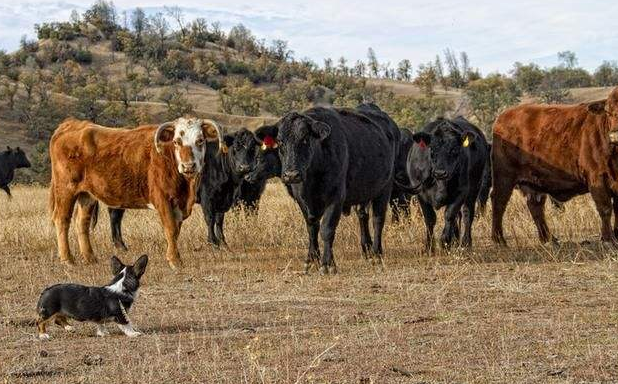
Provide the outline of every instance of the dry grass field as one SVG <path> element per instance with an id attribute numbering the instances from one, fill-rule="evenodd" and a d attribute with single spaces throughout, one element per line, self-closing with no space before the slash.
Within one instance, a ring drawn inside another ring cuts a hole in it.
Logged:
<path id="1" fill-rule="evenodd" d="M 563 242 L 555 247 L 541 247 L 522 198 L 517 196 L 510 204 L 505 225 L 510 247 L 505 250 L 491 245 L 489 216 L 475 222 L 475 247 L 470 251 L 455 250 L 430 256 L 422 252 L 423 225 L 417 211 L 408 223 L 387 225 L 385 239 L 386 256 L 383 271 L 362 260 L 359 250 L 356 217 L 345 217 L 338 229 L 335 252 L 340 274 L 333 276 L 301 275 L 307 240 L 301 215 L 280 184 L 269 184 L 257 217 L 245 217 L 240 211 L 230 214 L 226 224 L 229 249 L 217 251 L 204 245 L 205 228 L 201 211 L 197 206 L 181 233 L 181 253 L 186 267 L 179 273 L 171 272 L 163 257 L 165 243 L 155 211 L 133 211 L 126 214 L 124 233 L 131 252 L 119 256 L 129 262 L 144 252 L 152 256 L 138 300 L 130 316 L 142 337 L 127 339 L 115 326 L 109 325 L 110 337 L 96 338 L 93 324 L 77 324 L 74 334 L 57 327 L 50 328 L 51 340 L 43 343 L 34 338 L 35 304 L 42 289 L 51 284 L 70 281 L 102 286 L 110 280 L 109 256 L 113 253 L 105 210 L 92 237 L 100 263 L 88 266 L 79 263 L 71 269 L 60 265 L 55 254 L 55 241 L 46 211 L 47 192 L 44 188 L 15 186 L 13 200 L 0 195 L 0 377 L 7 383 L 517 383 L 579 383 L 618 382 L 618 253 L 597 243 L 598 219 L 588 196 L 568 202 L 563 213 L 548 207 L 549 224 Z"/>

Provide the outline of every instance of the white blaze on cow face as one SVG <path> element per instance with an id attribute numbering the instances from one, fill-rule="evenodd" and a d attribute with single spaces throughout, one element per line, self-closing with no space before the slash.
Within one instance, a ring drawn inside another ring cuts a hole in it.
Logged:
<path id="1" fill-rule="evenodd" d="M 204 164 L 205 146 L 204 147 L 205 140 L 202 127 L 202 120 L 190 118 L 180 118 L 176 121 L 173 141 L 175 146 L 174 151 L 177 163 L 179 173 L 189 175 L 193 175 L 201 172 Z"/>

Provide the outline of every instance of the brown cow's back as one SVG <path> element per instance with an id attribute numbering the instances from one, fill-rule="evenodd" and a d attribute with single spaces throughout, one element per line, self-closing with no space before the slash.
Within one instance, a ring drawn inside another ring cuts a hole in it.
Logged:
<path id="1" fill-rule="evenodd" d="M 514 107 L 504 112 L 496 121 L 494 128 L 493 159 L 495 166 L 501 171 L 509 174 L 496 176 L 511 177 L 517 184 L 530 186 L 539 191 L 552 194 L 562 201 L 587 191 L 589 183 L 601 174 L 610 172 L 607 160 L 610 150 L 602 117 L 588 112 L 586 104 L 570 106 L 560 105 L 539 105 L 530 104 Z"/>

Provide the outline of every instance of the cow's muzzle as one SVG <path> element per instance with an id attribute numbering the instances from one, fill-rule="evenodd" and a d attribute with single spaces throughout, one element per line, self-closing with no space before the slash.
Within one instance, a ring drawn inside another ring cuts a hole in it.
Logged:
<path id="1" fill-rule="evenodd" d="M 181 170 L 180 168 L 181 173 L 187 176 L 192 176 L 196 174 L 197 172 L 197 165 L 194 161 L 189 163 L 181 163 Z"/>
<path id="2" fill-rule="evenodd" d="M 238 169 L 239 173 L 244 174 L 248 173 L 251 169 L 251 167 L 247 164 L 240 164 L 237 167 L 237 171 Z"/>
<path id="3" fill-rule="evenodd" d="M 448 176 L 448 172 L 444 170 L 434 170 L 433 173 L 434 178 L 438 180 L 443 180 L 447 178 Z"/>
<path id="4" fill-rule="evenodd" d="M 299 171 L 287 171 L 282 174 L 282 181 L 286 184 L 294 184 L 299 183 L 302 181 L 301 176 Z"/>

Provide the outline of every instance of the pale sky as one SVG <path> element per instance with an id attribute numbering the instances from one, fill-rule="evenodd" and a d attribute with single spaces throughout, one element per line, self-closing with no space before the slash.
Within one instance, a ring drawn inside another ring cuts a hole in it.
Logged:
<path id="1" fill-rule="evenodd" d="M 390 62 L 394 67 L 400 59 L 409 58 L 414 66 L 431 60 L 446 48 L 468 52 L 472 66 L 480 68 L 483 74 L 496 71 L 508 72 L 515 61 L 535 62 L 545 67 L 557 64 L 556 52 L 567 50 L 576 52 L 581 66 L 593 71 L 603 60 L 618 60 L 618 1 L 528 0 L 504 2 L 485 0 L 470 2 L 452 0 L 414 1 L 393 0 L 365 1 L 319 0 L 210 0 L 206 2 L 194 0 L 175 0 L 171 2 L 148 0 L 116 0 L 115 4 L 119 11 L 130 11 L 139 6 L 152 13 L 162 10 L 164 5 L 178 5 L 185 11 L 188 20 L 204 16 L 209 22 L 219 21 L 225 30 L 240 22 L 252 30 L 258 38 L 287 40 L 296 58 L 309 57 L 321 65 L 325 57 L 336 59 L 344 55 L 350 64 L 359 59 L 365 60 L 368 47 L 374 48 L 380 62 Z M 0 4 L 0 49 L 11 51 L 17 49 L 21 35 L 35 36 L 33 26 L 36 22 L 68 20 L 71 10 L 75 9 L 82 13 L 90 4 L 75 0 L 5 1 Z"/>

